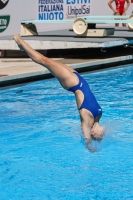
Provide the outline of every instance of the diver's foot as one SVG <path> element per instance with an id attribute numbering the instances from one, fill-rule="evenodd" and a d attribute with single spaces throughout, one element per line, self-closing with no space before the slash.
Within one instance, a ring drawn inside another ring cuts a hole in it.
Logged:
<path id="1" fill-rule="evenodd" d="M 17 44 L 21 51 L 25 51 L 24 50 L 21 45 L 23 40 L 22 39 L 20 36 L 21 35 L 17 35 L 17 34 L 13 36 L 13 38 Z"/>
<path id="2" fill-rule="evenodd" d="M 18 45 L 20 46 L 22 41 L 22 37 L 21 39 L 20 35 L 15 34 L 13 37 L 13 38 Z"/>

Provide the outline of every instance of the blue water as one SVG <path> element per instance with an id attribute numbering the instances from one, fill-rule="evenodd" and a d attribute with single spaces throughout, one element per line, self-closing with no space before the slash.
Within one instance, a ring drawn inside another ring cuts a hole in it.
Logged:
<path id="1" fill-rule="evenodd" d="M 45 80 L 11 88 L 0 90 L 0 200 L 132 200 L 133 198 L 133 103 L 133 66 L 124 66 L 120 68 L 107 70 L 97 72 L 84 74 L 82 75 L 88 82 L 98 101 L 103 109 L 103 116 L 100 123 L 106 127 L 106 135 L 101 143 L 96 143 L 97 152 L 93 153 L 89 152 L 85 147 L 80 128 L 80 122 L 78 112 L 73 94 L 61 88 L 61 87 L 56 79 Z"/>

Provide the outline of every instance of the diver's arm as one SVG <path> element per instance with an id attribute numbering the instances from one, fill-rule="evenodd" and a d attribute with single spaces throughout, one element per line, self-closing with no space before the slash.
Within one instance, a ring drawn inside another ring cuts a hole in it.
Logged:
<path id="1" fill-rule="evenodd" d="M 90 132 L 91 128 L 89 128 L 84 120 L 82 120 L 81 125 L 82 131 L 85 139 L 89 141 L 90 139 L 91 141 L 91 136 Z"/>
<path id="2" fill-rule="evenodd" d="M 130 3 L 130 1 L 128 0 L 126 0 L 127 4 L 127 5 L 124 10 L 127 11 L 129 7 Z"/>
<path id="3" fill-rule="evenodd" d="M 108 5 L 113 11 L 115 13 L 119 12 L 115 9 L 114 9 L 112 5 L 113 1 L 116 1 L 114 0 L 109 0 Z"/>
<path id="4" fill-rule="evenodd" d="M 82 119 L 81 126 L 82 130 L 85 141 L 85 144 L 88 149 L 92 152 L 95 152 L 95 150 L 92 146 L 92 138 L 90 132 L 91 128 L 87 128 L 89 127 L 87 126 L 85 121 L 83 120 Z"/>

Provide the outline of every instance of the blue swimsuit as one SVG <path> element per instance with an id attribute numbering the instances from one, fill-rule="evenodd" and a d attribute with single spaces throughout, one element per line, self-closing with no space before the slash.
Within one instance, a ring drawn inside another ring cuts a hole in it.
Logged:
<path id="1" fill-rule="evenodd" d="M 79 83 L 78 84 L 74 86 L 69 89 L 68 90 L 74 93 L 75 93 L 76 90 L 80 90 L 82 91 L 84 95 L 84 99 L 82 104 L 79 109 L 80 111 L 83 107 L 84 108 L 88 110 L 93 114 L 95 121 L 99 121 L 100 118 L 102 114 L 102 110 L 98 103 L 97 103 L 96 99 L 90 89 L 88 83 L 76 72 L 72 72 L 76 74 L 79 80 Z"/>

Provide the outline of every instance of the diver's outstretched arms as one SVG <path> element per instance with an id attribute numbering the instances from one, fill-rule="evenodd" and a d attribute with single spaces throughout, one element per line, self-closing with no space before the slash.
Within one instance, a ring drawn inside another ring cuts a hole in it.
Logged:
<path id="1" fill-rule="evenodd" d="M 64 89 L 68 89 L 78 84 L 78 80 L 77 76 L 72 72 L 76 71 L 66 65 L 49 58 L 41 54 L 35 50 L 28 44 L 18 35 L 14 35 L 13 38 L 18 45 L 20 49 L 24 50 L 29 56 L 33 61 L 45 67 L 57 78 Z"/>

